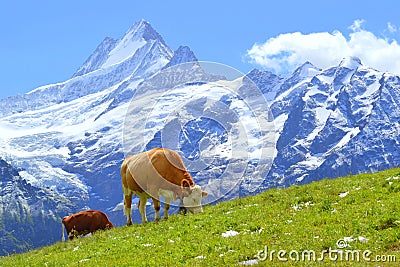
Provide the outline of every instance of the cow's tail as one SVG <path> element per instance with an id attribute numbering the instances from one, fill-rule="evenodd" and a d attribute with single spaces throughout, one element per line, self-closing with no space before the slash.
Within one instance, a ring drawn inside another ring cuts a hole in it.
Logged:
<path id="1" fill-rule="evenodd" d="M 65 242 L 65 227 L 63 223 L 62 224 L 62 242 Z"/>

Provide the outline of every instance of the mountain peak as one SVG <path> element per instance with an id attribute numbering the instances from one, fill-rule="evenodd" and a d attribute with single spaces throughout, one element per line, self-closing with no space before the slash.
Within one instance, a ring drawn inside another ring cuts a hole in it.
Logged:
<path id="1" fill-rule="evenodd" d="M 187 46 L 180 46 L 175 52 L 174 50 L 173 56 L 170 61 L 164 68 L 166 68 L 180 64 L 190 62 L 198 61 L 198 60 L 193 51 Z"/>
<path id="2" fill-rule="evenodd" d="M 121 63 L 130 58 L 136 53 L 136 51 L 148 43 L 158 42 L 167 47 L 162 37 L 150 24 L 150 23 L 142 19 L 131 26 L 121 39 L 115 39 L 108 37 L 104 39 L 94 52 L 77 71 L 73 76 L 74 77 L 83 75 L 101 68 L 106 68 Z"/>
<path id="3" fill-rule="evenodd" d="M 258 68 L 255 68 L 250 71 L 250 72 L 245 75 L 252 80 L 259 80 L 268 81 L 272 80 L 281 79 L 281 77 L 269 71 L 257 69 Z"/>
<path id="4" fill-rule="evenodd" d="M 357 69 L 360 65 L 361 67 L 362 63 L 361 61 L 358 57 L 352 56 L 348 57 L 346 57 L 342 59 L 339 65 L 339 67 L 343 67 L 349 69 Z"/>
<path id="5" fill-rule="evenodd" d="M 148 22 L 144 20 L 140 20 L 133 25 L 125 34 L 123 38 L 119 40 L 119 41 L 114 48 L 108 55 L 107 59 L 101 67 L 104 68 L 117 64 L 121 63 L 134 55 L 136 51 L 148 43 L 160 42 L 164 46 L 166 46 L 164 41 L 162 37 L 152 27 Z"/>
<path id="6" fill-rule="evenodd" d="M 159 33 L 150 25 L 150 23 L 143 19 L 141 19 L 141 20 L 133 24 L 132 26 L 126 33 L 122 40 L 127 39 L 133 38 L 137 37 L 142 38 L 146 41 L 154 40 L 158 40 L 165 44 L 164 40 L 163 39 Z"/>
<path id="7" fill-rule="evenodd" d="M 295 74 L 301 77 L 310 77 L 314 76 L 320 72 L 321 70 L 313 65 L 311 62 L 307 61 L 306 62 L 296 69 L 294 73 Z"/>
<path id="8" fill-rule="evenodd" d="M 255 68 L 253 69 L 248 73 L 247 72 L 247 76 L 256 76 L 266 74 L 273 74 L 272 72 L 264 70 L 260 70 L 260 69 Z"/>

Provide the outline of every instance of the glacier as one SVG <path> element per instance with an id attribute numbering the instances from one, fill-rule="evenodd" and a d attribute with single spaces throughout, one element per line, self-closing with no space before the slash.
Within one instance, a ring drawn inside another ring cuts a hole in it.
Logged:
<path id="1" fill-rule="evenodd" d="M 267 71 L 255 69 L 245 75 L 222 64 L 200 62 L 188 46 L 180 46 L 174 51 L 167 46 L 162 37 L 145 20 L 134 23 L 121 39 L 106 37 L 70 79 L 64 82 L 43 86 L 27 93 L 0 100 L 0 231 L 1 255 L 24 251 L 61 240 L 60 226 L 62 217 L 83 209 L 91 208 L 105 211 L 116 226 L 123 225 L 125 220 L 121 209 L 122 195 L 119 168 L 126 154 L 135 153 L 158 146 L 165 146 L 179 150 L 195 181 L 211 192 L 205 204 L 213 204 L 220 201 L 258 193 L 272 187 L 288 186 L 354 173 L 371 172 L 400 165 L 400 76 L 370 68 L 355 57 L 347 57 L 337 66 L 322 70 L 307 61 L 290 75 L 280 76 Z M 139 223 L 135 209 L 132 213 Z"/>

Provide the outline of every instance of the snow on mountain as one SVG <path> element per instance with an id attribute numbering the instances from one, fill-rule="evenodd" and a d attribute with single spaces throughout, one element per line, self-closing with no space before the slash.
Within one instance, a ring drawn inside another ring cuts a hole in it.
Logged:
<path id="1" fill-rule="evenodd" d="M 336 177 L 353 173 L 375 171 L 391 167 L 399 166 L 400 161 L 398 149 L 400 141 L 398 121 L 400 110 L 398 93 L 400 89 L 399 77 L 388 73 L 380 72 L 363 65 L 359 58 L 352 57 L 343 59 L 339 66 L 323 70 L 308 67 L 304 72 L 305 64 L 297 70 L 279 86 L 276 98 L 272 101 L 271 108 L 275 118 L 279 138 L 277 144 L 277 155 L 267 180 L 273 180 L 278 185 L 285 185 L 308 182 L 318 179 Z"/>
<path id="2" fill-rule="evenodd" d="M 87 73 L 89 73 L 100 68 L 105 62 L 109 57 L 109 53 L 114 49 L 118 42 L 118 40 L 116 40 L 110 37 L 106 37 L 102 42 L 96 49 L 92 54 L 76 72 L 73 76 L 74 77 L 81 76 Z"/>
<path id="3" fill-rule="evenodd" d="M 70 80 L 61 83 L 40 87 L 26 94 L 13 96 L 0 101 L 0 114 L 3 116 L 23 112 L 27 110 L 36 110 L 48 107 L 59 103 L 72 101 L 79 98 L 111 88 L 113 86 L 121 85 L 123 81 L 128 81 L 144 79 L 155 73 L 167 64 L 170 60 L 173 54 L 169 47 L 165 45 L 164 41 L 158 33 L 145 21 L 140 21 L 132 26 L 132 27 L 120 41 L 114 41 L 108 38 L 102 43 Z"/>
<path id="4" fill-rule="evenodd" d="M 40 87 L 26 94 L 0 100 L 0 129 L 2 133 L 0 140 L 0 157 L 15 170 L 18 180 L 30 187 L 35 192 L 43 191 L 50 207 L 58 206 L 58 199 L 71 201 L 65 208 L 58 211 L 52 220 L 59 223 L 62 217 L 82 209 L 93 208 L 106 211 L 115 225 L 124 224 L 124 216 L 118 208 L 123 198 L 122 194 L 119 169 L 124 157 L 123 140 L 126 115 L 134 94 L 146 96 L 136 108 L 135 122 L 143 125 L 148 117 L 151 106 L 145 100 L 151 101 L 158 95 L 168 96 L 162 101 L 172 109 L 176 108 L 174 100 L 187 101 L 193 104 L 186 108 L 187 112 L 200 112 L 199 109 L 209 109 L 223 97 L 227 104 L 236 102 L 232 97 L 228 97 L 224 90 L 212 103 L 205 101 L 207 95 L 212 94 L 213 88 L 225 88 L 227 84 L 219 86 L 206 84 L 222 80 L 222 76 L 206 73 L 199 64 L 193 63 L 186 72 L 172 71 L 173 67 L 186 62 L 197 60 L 194 54 L 188 47 L 182 46 L 173 52 L 165 43 L 157 32 L 146 21 L 140 21 L 132 26 L 121 40 L 106 38 L 78 70 L 71 79 L 61 83 Z M 198 144 L 212 152 L 216 150 L 226 159 L 229 152 L 226 148 L 226 129 L 209 117 L 200 119 L 187 121 L 180 143 L 185 144 L 190 143 L 187 149 L 182 149 L 183 153 L 194 160 L 199 156 Z M 127 130 L 150 136 L 146 147 L 162 146 L 157 139 L 161 129 L 159 124 L 165 123 L 162 117 L 171 116 L 168 111 L 162 110 L 148 121 L 147 128 L 132 128 Z M 8 253 L 14 250 L 21 251 L 33 247 L 54 242 L 57 238 L 57 233 L 50 236 L 41 236 L 43 242 L 31 241 L 24 247 L 9 247 L 1 253 Z M 19 218 L 35 217 L 34 222 L 40 218 L 28 208 L 18 209 L 15 215 Z M 45 217 L 46 223 L 50 228 L 43 232 L 59 233 L 59 225 L 48 223 Z M 221 172 L 220 165 L 209 167 L 207 175 L 211 173 L 217 176 Z M 175 84 L 177 91 L 164 95 L 169 88 L 160 85 Z M 29 222 L 22 220 L 12 227 L 30 227 Z M 31 202 L 18 198 L 18 202 L 25 207 L 30 207 Z M 236 185 L 237 181 L 232 182 L 226 181 L 224 185 L 229 189 Z M 214 185 L 214 196 L 221 195 L 221 189 Z M 238 121 L 236 116 L 229 127 L 235 128 Z M 204 185 L 207 180 L 203 177 L 195 180 Z M 11 234 L 18 242 L 23 242 L 22 237 Z M 7 235 L 11 229 L 1 229 L 0 233 Z M 189 89 L 192 93 L 191 98 L 184 95 Z M 0 236 L 2 248 L 6 239 Z M 0 201 L 3 205 L 8 198 L 3 197 Z M 2 211 L 1 216 L 10 216 L 7 212 Z M 192 136 L 197 136 L 196 142 L 192 142 Z M 210 126 L 208 132 L 202 129 Z M 163 75 L 155 75 L 162 70 Z M 230 173 L 235 174 L 234 168 Z"/>
<path id="5" fill-rule="evenodd" d="M 49 229 L 59 229 L 60 223 L 60 217 L 64 216 L 65 212 L 70 212 L 76 208 L 75 204 L 72 201 L 57 194 L 50 188 L 33 186 L 19 175 L 17 170 L 5 161 L 0 158 L 0 226 L 0 256 L 12 252 L 18 252 L 55 242 L 59 239 L 59 231 L 49 231 Z"/>
<path id="6" fill-rule="evenodd" d="M 253 81 L 256 85 L 262 92 L 265 98 L 268 103 L 272 103 L 275 98 L 276 98 L 277 94 L 277 92 L 284 78 L 281 77 L 272 73 L 273 72 L 258 70 L 259 69 L 254 69 L 246 75 L 249 79 Z"/>
<path id="7" fill-rule="evenodd" d="M 168 68 L 182 63 L 190 62 L 194 62 L 198 61 L 197 57 L 195 55 L 190 49 L 189 47 L 185 46 L 180 46 L 174 53 L 174 54 L 171 60 L 170 61 L 164 68 Z"/>
<path id="8" fill-rule="evenodd" d="M 220 80 L 221 76 L 207 74 L 204 70 L 207 66 L 194 62 L 186 64 L 176 65 L 172 68 L 166 69 L 149 79 L 143 86 L 139 88 L 128 110 L 124 128 L 124 142 L 125 154 L 137 153 L 155 147 L 167 147 L 180 151 L 186 166 L 195 178 L 196 183 L 203 185 L 209 192 L 206 202 L 213 203 L 221 199 L 230 199 L 241 194 L 243 178 L 247 177 L 253 188 L 247 188 L 247 192 L 257 189 L 256 180 L 263 180 L 267 174 L 268 166 L 271 166 L 274 146 L 274 128 L 270 120 L 268 108 L 261 92 L 257 93 L 257 88 L 251 80 L 243 76 L 234 80 Z M 253 170 L 252 177 L 244 172 Z"/>
<path id="9" fill-rule="evenodd" d="M 0 157 L 16 170 L 19 179 L 36 190 L 51 190 L 52 194 L 64 199 L 68 199 L 74 206 L 56 214 L 57 229 L 48 229 L 42 232 L 59 233 L 59 223 L 61 218 L 73 211 L 91 207 L 105 210 L 112 208 L 121 201 L 122 195 L 120 186 L 119 167 L 123 159 L 122 146 L 122 128 L 127 107 L 139 84 L 169 63 L 174 54 L 165 44 L 160 35 L 145 21 L 140 21 L 133 26 L 119 42 L 107 37 L 70 80 L 61 83 L 40 87 L 26 94 L 0 100 L 0 129 L 2 133 L 0 137 Z M 54 242 L 54 237 L 50 237 L 43 242 L 31 241 L 25 248 Z M 29 209 L 16 210 L 18 218 L 33 216 Z M 24 250 L 24 248 L 9 248 L 1 253 Z M 27 227 L 26 222 L 20 220 L 21 224 L 15 227 Z M 0 218 L 8 216 L 7 212 L 1 210 Z M 1 248 L 6 239 L 0 236 Z M 10 229 L 0 229 L 2 235 Z M 0 201 L 3 205 L 7 198 L 2 197 Z M 57 199 L 48 197 L 49 203 Z M 1 182 L 5 178 L 1 175 Z"/>
<path id="10" fill-rule="evenodd" d="M 0 207 L 0 243 L 4 254 L 54 242 L 58 236 L 45 237 L 38 232 L 30 233 L 36 237 L 24 244 L 23 235 L 16 235 L 20 230 L 31 226 L 33 222 L 45 222 L 46 232 L 59 232 L 60 219 L 64 216 L 82 209 L 93 208 L 106 211 L 114 225 L 124 224 L 124 217 L 120 209 L 122 197 L 119 169 L 126 153 L 134 153 L 155 147 L 166 146 L 179 150 L 195 180 L 210 192 L 209 202 L 256 193 L 270 187 L 310 182 L 318 179 L 400 166 L 400 77 L 363 66 L 359 58 L 346 58 L 337 66 L 322 70 L 307 62 L 286 77 L 281 77 L 270 72 L 254 70 L 244 76 L 228 79 L 221 73 L 207 73 L 190 48 L 182 46 L 173 52 L 150 24 L 143 20 L 134 24 L 121 39 L 106 38 L 70 79 L 64 82 L 40 87 L 28 93 L 0 100 L 0 180 L 1 184 Z M 10 238 L 16 241 L 11 245 L 5 245 Z M 17 220 L 10 227 L 7 220 Z"/>
<path id="11" fill-rule="evenodd" d="M 138 50 L 149 43 L 151 44 L 158 43 L 167 50 L 169 49 L 164 42 L 163 38 L 154 30 L 148 22 L 141 20 L 133 25 L 125 34 L 123 38 L 119 40 L 116 40 L 110 37 L 105 38 L 101 44 L 97 47 L 95 51 L 76 72 L 72 77 L 81 76 L 99 69 L 104 69 L 114 65 L 117 65 L 126 61 L 133 57 Z M 167 53 L 172 54 L 169 50 Z"/>

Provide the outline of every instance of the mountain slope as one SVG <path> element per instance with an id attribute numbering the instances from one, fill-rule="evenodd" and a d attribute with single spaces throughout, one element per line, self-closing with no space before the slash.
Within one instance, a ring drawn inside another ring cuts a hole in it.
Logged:
<path id="1" fill-rule="evenodd" d="M 38 246 L 42 246 L 58 241 L 58 235 L 53 235 L 43 236 L 43 232 L 47 232 L 49 228 L 54 229 L 59 228 L 59 218 L 65 214 L 65 212 L 70 212 L 76 208 L 74 203 L 67 199 L 58 195 L 50 188 L 42 188 L 33 186 L 19 176 L 18 171 L 8 164 L 4 160 L 0 159 L 0 172 L 1 176 L 0 185 L 0 231 L 1 249 L 0 254 L 4 254 L 29 250 Z"/>
<path id="2" fill-rule="evenodd" d="M 358 58 L 347 58 L 338 66 L 322 70 L 307 62 L 286 78 L 260 70 L 254 70 L 246 75 L 237 72 L 233 79 L 231 70 L 224 72 L 222 64 L 209 65 L 198 62 L 190 48 L 183 46 L 172 52 L 158 33 L 145 21 L 139 21 L 132 26 L 121 39 L 106 38 L 70 79 L 61 83 L 40 87 L 26 94 L 0 100 L 0 158 L 11 168 L 22 185 L 31 186 L 35 192 L 45 192 L 49 207 L 56 207 L 60 201 L 68 200 L 64 211 L 54 218 L 45 218 L 43 224 L 59 220 L 64 216 L 83 209 L 92 208 L 106 211 L 115 225 L 123 225 L 122 196 L 119 168 L 125 154 L 138 152 L 155 147 L 166 146 L 179 150 L 195 181 L 210 193 L 206 203 L 230 199 L 258 193 L 272 187 L 301 183 L 352 173 L 368 172 L 398 166 L 400 161 L 399 148 L 400 80 L 398 76 L 368 68 Z M 52 224 L 48 229 L 52 236 L 37 232 L 43 242 L 37 239 L 25 241 L 29 244 L 21 248 L 9 247 L 1 253 L 20 251 L 55 241 L 58 226 Z M 7 228 L 0 226 L 0 246 L 6 248 L 4 236 L 15 237 L 15 244 L 24 243 L 23 237 L 15 234 L 17 229 L 32 227 L 32 221 L 24 220 Z M 29 217 L 29 208 L 17 209 L 19 218 Z M 26 200 L 22 197 L 17 199 L 15 204 L 25 208 Z M 11 179 L 9 175 L 0 177 L 2 182 Z M 0 209 L 0 217 L 9 215 Z M 0 204 L 5 206 L 7 198 L 3 198 Z M 36 213 L 34 220 L 43 219 Z"/>
<path id="3" fill-rule="evenodd" d="M 24 265 L 27 261 L 32 265 L 74 266 L 76 265 L 101 266 L 233 266 L 239 264 L 280 265 L 297 264 L 311 266 L 331 265 L 374 266 L 393 266 L 400 261 L 399 249 L 400 221 L 400 169 L 393 169 L 373 174 L 365 174 L 315 182 L 310 184 L 282 189 L 271 189 L 256 196 L 237 199 L 212 206 L 206 206 L 202 214 L 184 216 L 180 215 L 173 215 L 166 221 L 117 228 L 107 231 L 97 233 L 90 237 L 77 239 L 32 251 L 28 253 L 6 257 L 0 259 L 2 266 Z M 277 251 L 283 251 L 279 257 Z"/>

